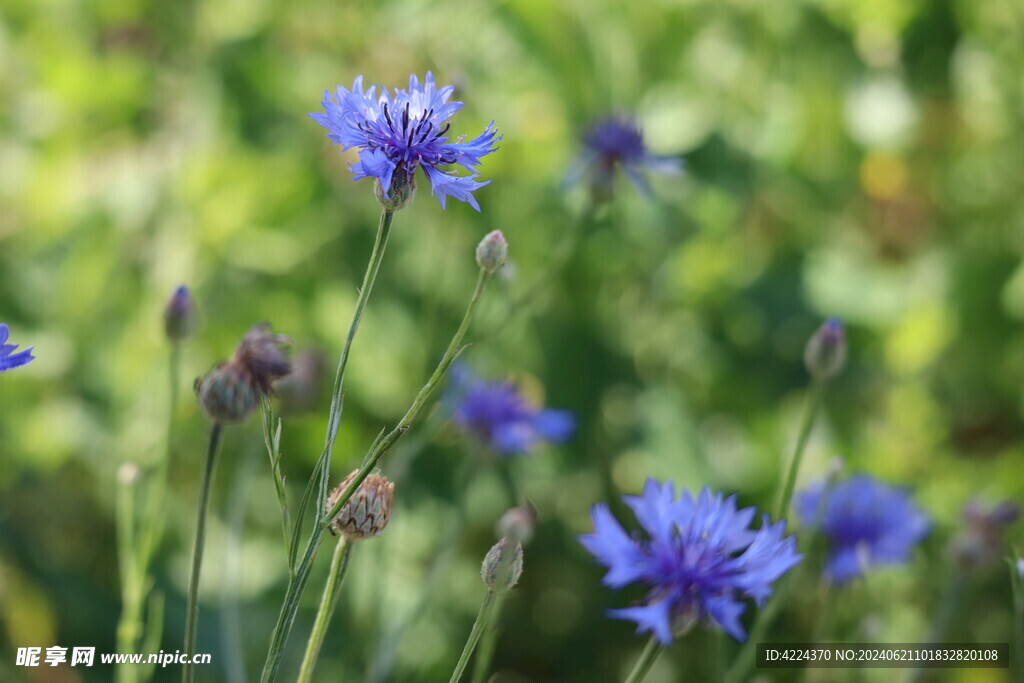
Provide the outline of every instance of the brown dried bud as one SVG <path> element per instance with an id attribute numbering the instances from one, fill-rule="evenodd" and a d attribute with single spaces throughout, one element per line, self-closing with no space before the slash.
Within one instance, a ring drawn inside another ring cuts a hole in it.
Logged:
<path id="1" fill-rule="evenodd" d="M 282 347 L 291 341 L 286 335 L 271 333 L 269 324 L 261 323 L 254 326 L 247 332 L 231 360 L 219 363 L 204 379 L 197 380 L 195 389 L 201 406 L 211 420 L 224 424 L 242 422 L 250 416 L 258 404 L 260 397 L 270 395 L 273 381 L 288 374 L 292 370 L 287 354 Z"/>
<path id="2" fill-rule="evenodd" d="M 389 522 L 393 507 L 394 484 L 382 475 L 370 474 L 363 481 L 337 514 L 329 527 L 332 534 L 341 533 L 353 540 L 376 536 L 383 532 Z M 328 495 L 327 511 L 331 510 L 359 472 L 355 470 Z"/>

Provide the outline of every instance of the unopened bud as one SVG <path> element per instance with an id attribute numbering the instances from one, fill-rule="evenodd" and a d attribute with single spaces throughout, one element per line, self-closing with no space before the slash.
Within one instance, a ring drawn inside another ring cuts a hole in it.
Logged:
<path id="1" fill-rule="evenodd" d="M 188 337 L 194 332 L 197 322 L 198 316 L 195 302 L 187 286 L 181 285 L 173 293 L 164 311 L 164 323 L 166 337 L 173 342 L 178 342 Z"/>
<path id="2" fill-rule="evenodd" d="M 516 542 L 514 548 L 509 545 L 509 539 L 503 538 L 488 551 L 482 564 L 481 573 L 482 580 L 488 589 L 497 592 L 507 591 L 516 585 L 522 572 L 523 564 L 523 553 L 521 543 Z"/>
<path id="3" fill-rule="evenodd" d="M 511 508 L 502 515 L 497 524 L 496 530 L 499 537 L 507 537 L 512 540 L 524 543 L 528 543 L 532 539 L 536 517 L 536 509 L 528 503 L 525 505 Z"/>
<path id="4" fill-rule="evenodd" d="M 363 481 L 352 495 L 340 509 L 330 526 L 331 534 L 341 533 L 353 540 L 376 536 L 383 532 L 390 519 L 393 507 L 394 484 L 382 475 L 370 474 Z M 331 492 L 327 502 L 327 512 L 331 510 L 359 472 L 355 469 L 343 482 Z"/>
<path id="5" fill-rule="evenodd" d="M 259 400 L 259 395 L 244 369 L 232 360 L 220 363 L 203 378 L 196 381 L 195 389 L 200 405 L 211 420 L 223 424 L 231 424 L 245 421 L 255 409 Z"/>
<path id="6" fill-rule="evenodd" d="M 494 230 L 481 240 L 476 249 L 476 260 L 480 268 L 489 273 L 494 273 L 506 263 L 508 252 L 508 244 L 501 230 Z"/>
<path id="7" fill-rule="evenodd" d="M 211 420 L 223 424 L 242 422 L 250 416 L 257 406 L 261 397 L 270 395 L 274 381 L 290 373 L 291 365 L 283 346 L 291 341 L 287 336 L 271 332 L 268 324 L 260 323 L 249 330 L 238 347 L 232 359 L 220 363 L 205 377 L 196 381 L 195 390 L 201 406 Z"/>
<path id="8" fill-rule="evenodd" d="M 401 169 L 396 169 L 393 175 L 387 192 L 385 192 L 380 180 L 374 182 L 375 195 L 382 208 L 394 212 L 404 208 L 414 199 L 416 188 L 416 181 L 414 175 Z"/>
<path id="9" fill-rule="evenodd" d="M 807 342 L 804 354 L 804 362 L 808 371 L 815 380 L 827 380 L 837 375 L 845 365 L 847 353 L 844 328 L 842 323 L 837 317 L 831 317 L 820 326 Z"/>

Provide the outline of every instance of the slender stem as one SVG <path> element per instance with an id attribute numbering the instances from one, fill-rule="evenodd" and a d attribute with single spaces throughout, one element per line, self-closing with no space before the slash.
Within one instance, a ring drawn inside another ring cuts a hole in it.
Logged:
<path id="1" fill-rule="evenodd" d="M 466 643 L 451 677 L 449 683 L 459 683 L 464 671 L 480 637 L 489 622 L 490 611 L 496 600 L 497 595 L 494 591 L 488 590 L 484 599 Z"/>
<path id="2" fill-rule="evenodd" d="M 342 410 L 342 385 L 351 347 L 359 327 L 364 310 L 370 295 L 385 252 L 395 212 L 385 209 L 381 213 L 377 234 L 371 255 L 357 299 L 347 334 L 341 353 L 334 383 L 326 437 L 324 447 L 326 455 L 321 472 L 321 493 L 318 514 L 322 511 L 323 505 L 326 499 L 332 449 L 340 423 Z"/>
<path id="3" fill-rule="evenodd" d="M 142 578 L 140 574 L 138 547 L 135 541 L 135 520 L 136 482 L 127 480 L 119 475 L 118 484 L 116 527 L 118 539 L 118 555 L 122 589 L 122 611 L 117 630 L 117 643 L 122 652 L 133 651 L 139 635 L 140 602 L 142 595 Z M 123 683 L 132 683 L 138 679 L 136 666 L 118 666 L 117 671 L 117 679 Z"/>
<path id="4" fill-rule="evenodd" d="M 274 681 L 280 668 L 284 647 L 293 626 L 299 603 L 318 547 L 332 519 L 349 499 L 381 459 L 410 427 L 424 407 L 429 397 L 440 384 L 452 363 L 462 351 L 462 342 L 474 317 L 483 293 L 490 278 L 489 274 L 481 270 L 474 292 L 461 323 L 433 374 L 422 388 L 397 426 L 384 436 L 376 440 L 365 457 L 364 462 L 348 487 L 339 497 L 332 508 L 319 517 L 307 541 L 303 556 L 295 566 L 295 571 L 289 583 L 279 616 L 273 632 L 261 679 L 263 683 Z"/>
<path id="5" fill-rule="evenodd" d="M 345 577 L 349 564 L 349 560 L 353 545 L 346 536 L 341 535 L 336 545 L 329 573 L 315 621 L 308 642 L 296 683 L 309 683 L 311 679 L 332 616 L 337 602 L 340 587 Z"/>
<path id="6" fill-rule="evenodd" d="M 284 477 L 281 471 L 280 462 L 281 458 L 280 444 L 282 424 L 280 419 L 274 420 L 273 410 L 269 399 L 264 396 L 261 400 L 261 410 L 264 441 L 270 461 L 272 475 L 282 520 L 282 528 L 286 555 L 290 564 L 290 538 L 291 520 L 287 502 L 287 496 Z M 291 564 L 288 571 L 292 570 Z"/>
<path id="7" fill-rule="evenodd" d="M 472 683 L 484 683 L 487 677 L 493 657 L 497 640 L 499 619 L 504 601 L 508 594 L 506 590 L 497 595 L 493 611 L 493 615 L 483 634 L 474 666 Z"/>
<path id="8" fill-rule="evenodd" d="M 189 655 L 194 655 L 198 614 L 198 588 L 205 541 L 206 520 L 211 487 L 217 455 L 224 427 L 219 423 L 214 423 L 211 427 L 206 457 L 201 481 L 196 533 L 191 572 L 187 595 L 186 626 L 184 640 L 184 652 Z M 194 664 L 186 663 L 183 669 L 182 683 L 189 683 L 194 680 Z"/>
<path id="9" fill-rule="evenodd" d="M 925 642 L 929 644 L 937 644 L 941 642 L 960 609 L 964 599 L 968 583 L 967 578 L 961 571 L 954 570 L 937 614 Z M 923 669 L 916 667 L 909 670 L 904 679 L 907 683 L 914 683 L 919 680 L 923 673 Z"/>
<path id="10" fill-rule="evenodd" d="M 1014 640 L 1013 644 L 1014 652 L 1012 656 L 1015 660 L 1013 664 L 1018 680 L 1024 680 L 1024 575 L 1021 570 L 1021 556 L 1019 551 L 1015 549 L 1008 560 L 1010 567 L 1010 575 L 1013 600 L 1013 608 Z"/>
<path id="11" fill-rule="evenodd" d="M 173 341 L 169 356 L 169 410 L 164 454 L 158 461 L 148 487 L 147 505 L 141 520 L 140 538 L 136 536 L 135 491 L 130 489 L 133 485 L 123 483 L 119 503 L 127 507 L 118 512 L 119 543 L 124 546 L 121 553 L 122 597 L 123 606 L 117 630 L 118 648 L 120 652 L 134 652 L 144 629 L 142 612 L 149 588 L 146 577 L 153 554 L 162 536 L 164 526 L 163 503 L 166 497 L 167 480 L 174 428 L 180 372 L 181 345 Z M 151 678 L 152 668 L 143 668 L 133 665 L 117 666 L 117 680 L 121 683 L 131 683 Z"/>
<path id="12" fill-rule="evenodd" d="M 822 382 L 813 379 L 806 396 L 804 412 L 798 438 L 775 516 L 776 520 L 785 518 L 788 512 L 801 462 L 821 399 L 823 388 Z"/>
<path id="13" fill-rule="evenodd" d="M 631 672 L 624 683 L 638 683 L 643 680 L 664 648 L 656 636 L 652 635 L 648 641 L 644 649 Z"/>

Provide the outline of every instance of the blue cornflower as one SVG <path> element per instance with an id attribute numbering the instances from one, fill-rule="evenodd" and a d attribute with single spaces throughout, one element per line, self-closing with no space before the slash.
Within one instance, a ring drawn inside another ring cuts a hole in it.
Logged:
<path id="1" fill-rule="evenodd" d="M 929 517 L 915 505 L 905 490 L 881 482 L 868 475 L 860 474 L 836 483 L 818 483 L 797 495 L 794 507 L 803 522 L 817 527 L 830 543 L 825 572 L 826 578 L 838 584 L 860 575 L 870 565 L 901 563 L 909 558 L 913 546 L 927 535 L 930 525 Z"/>
<path id="2" fill-rule="evenodd" d="M 9 327 L 5 324 L 0 322 L 0 371 L 4 371 L 27 364 L 29 362 L 35 358 L 31 353 L 34 347 L 30 347 L 16 353 L 15 352 L 19 345 L 6 343 L 9 335 Z"/>
<path id="3" fill-rule="evenodd" d="M 653 632 L 663 645 L 670 645 L 674 634 L 687 631 L 697 620 L 715 624 L 739 641 L 747 639 L 740 618 L 746 607 L 743 600 L 750 597 L 760 606 L 772 592 L 772 583 L 800 561 L 794 536 L 784 537 L 785 521 L 772 524 L 767 514 L 758 530 L 749 528 L 756 512 L 753 507 L 737 510 L 735 495 L 727 498 L 704 487 L 696 499 L 685 489 L 676 500 L 674 483 L 647 479 L 641 496 L 623 497 L 648 535 L 644 538 L 626 533 L 603 502 L 592 508 L 594 533 L 580 536 L 581 544 L 609 569 L 602 582 L 616 589 L 638 581 L 650 586 L 644 605 L 608 611 L 613 616 L 637 622 L 637 632 Z"/>
<path id="4" fill-rule="evenodd" d="M 458 366 L 453 369 L 453 397 L 455 404 L 453 421 L 461 428 L 474 433 L 502 455 L 515 455 L 525 453 L 539 441 L 564 442 L 570 438 L 575 428 L 575 421 L 570 411 L 539 408 L 532 405 L 525 399 L 516 385 L 510 382 L 491 382 L 475 377 L 466 367 Z"/>
<path id="5" fill-rule="evenodd" d="M 566 183 L 575 183 L 588 173 L 591 177 L 592 188 L 603 194 L 610 193 L 613 186 L 616 168 L 621 168 L 636 187 L 643 192 L 650 194 L 650 187 L 642 171 L 647 170 L 659 173 L 672 174 L 682 171 L 682 162 L 678 157 L 652 154 L 646 147 L 640 128 L 635 120 L 625 114 L 615 114 L 597 122 L 584 137 L 584 151 L 570 168 L 566 179 Z"/>
<path id="6" fill-rule="evenodd" d="M 316 112 L 309 115 L 328 130 L 327 137 L 347 150 L 353 147 L 359 149 L 359 161 L 350 166 L 355 178 L 374 177 L 392 198 L 413 183 L 416 167 L 422 167 L 443 209 L 448 195 L 465 202 L 479 211 L 479 205 L 471 192 L 491 182 L 477 182 L 476 167 L 482 157 L 496 149 L 491 145 L 499 140 L 493 121 L 478 137 L 468 141 L 449 142 L 446 136 L 450 126 L 447 120 L 464 105 L 460 101 L 448 101 L 455 87 L 449 85 L 437 89 L 432 73 L 428 71 L 423 86 L 415 74 L 410 76 L 408 91 L 396 89 L 393 96 L 383 86 L 379 96 L 375 95 L 376 84 L 364 93 L 361 75 L 356 78 L 351 90 L 337 86 L 337 104 L 326 90 L 322 104 L 325 113 Z M 453 165 L 462 166 L 470 175 L 458 176 L 439 167 Z"/>

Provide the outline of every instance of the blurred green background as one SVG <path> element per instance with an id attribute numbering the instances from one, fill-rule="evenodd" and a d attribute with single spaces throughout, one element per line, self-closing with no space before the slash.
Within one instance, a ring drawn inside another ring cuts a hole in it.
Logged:
<path id="1" fill-rule="evenodd" d="M 848 467 L 909 485 L 937 524 L 909 566 L 880 570 L 843 590 L 836 604 L 836 639 L 924 641 L 952 572 L 946 548 L 968 497 L 1024 499 L 1024 79 L 1024 7 L 1015 0 L 825 0 L 779 3 L 711 0 L 443 2 L 5 0 L 0 17 L 0 320 L 10 325 L 12 342 L 36 347 L 36 362 L 0 377 L 0 677 L 5 681 L 111 681 L 110 667 L 15 668 L 17 646 L 90 645 L 112 653 L 120 601 L 114 528 L 115 473 L 123 462 L 151 463 L 163 453 L 169 386 L 160 312 L 179 282 L 193 287 L 204 323 L 185 351 L 165 537 L 155 562 L 155 583 L 167 601 L 162 649 L 180 649 L 199 469 L 208 426 L 187 388 L 261 319 L 294 338 L 296 350 L 320 348 L 335 365 L 379 215 L 369 181 L 352 182 L 343 156 L 306 113 L 318 109 L 322 92 L 357 76 L 393 87 L 430 68 L 466 105 L 453 122 L 453 134 L 475 135 L 493 118 L 504 140 L 482 165 L 481 214 L 455 201 L 443 212 L 426 190 L 401 214 L 349 366 L 345 415 L 335 451 L 335 480 L 354 468 L 377 430 L 398 420 L 457 326 L 475 276 L 473 246 L 490 229 L 505 231 L 515 266 L 489 290 L 477 330 L 499 320 L 508 300 L 540 271 L 583 204 L 585 191 L 560 185 L 589 123 L 615 110 L 635 113 L 654 152 L 684 155 L 686 175 L 652 178 L 653 200 L 622 181 L 613 204 L 597 216 L 567 267 L 526 317 L 467 353 L 469 364 L 488 377 L 516 376 L 549 406 L 573 409 L 580 427 L 572 442 L 503 464 L 475 450 L 436 414 L 411 432 L 382 468 L 397 481 L 394 521 L 382 538 L 360 545 L 318 668 L 319 680 L 447 681 L 483 596 L 478 563 L 494 540 L 494 523 L 508 505 L 499 468 L 507 466 L 541 516 L 519 589 L 506 604 L 494 670 L 498 681 L 621 681 L 643 644 L 629 623 L 602 616 L 639 595 L 602 588 L 600 569 L 578 544 L 594 502 L 638 491 L 645 476 L 739 492 L 742 503 L 770 507 L 795 436 L 807 378 L 800 359 L 805 340 L 827 314 L 848 324 L 851 363 L 830 388 L 800 479 L 818 479 L 837 455 Z M 199 648 L 214 655 L 199 680 L 250 681 L 258 674 L 287 579 L 277 509 L 257 420 L 229 430 L 215 488 L 202 590 Z M 952 623 L 950 641 L 1008 641 L 1011 623 L 1008 573 L 999 565 L 971 578 L 967 606 Z M 283 467 L 295 502 L 322 444 L 328 403 L 322 396 L 313 415 L 285 418 Z M 648 681 L 712 680 L 711 636 L 699 629 L 659 661 Z M 286 657 L 283 681 L 295 673 L 329 562 L 322 550 Z M 809 639 L 820 605 L 813 589 L 782 612 L 771 639 Z M 930 680 L 1005 681 L 1006 670 L 941 671 Z M 479 472 L 464 492 L 452 475 L 466 458 L 480 459 Z M 468 526 L 448 535 L 463 494 Z M 891 670 L 866 670 L 856 680 L 891 681 Z M 177 680 L 174 666 L 156 680 Z"/>

